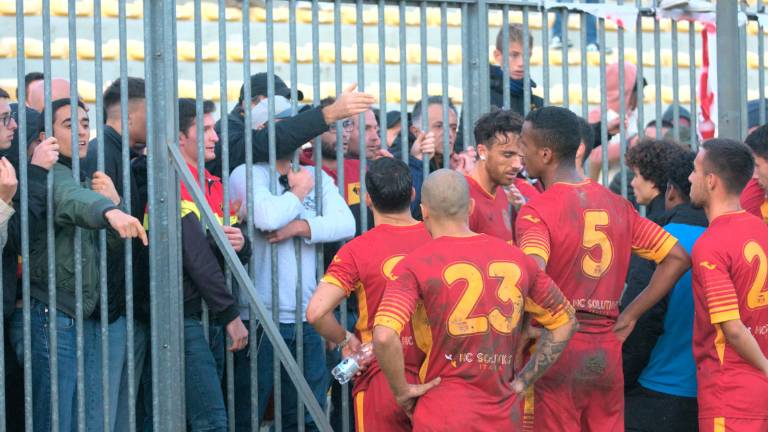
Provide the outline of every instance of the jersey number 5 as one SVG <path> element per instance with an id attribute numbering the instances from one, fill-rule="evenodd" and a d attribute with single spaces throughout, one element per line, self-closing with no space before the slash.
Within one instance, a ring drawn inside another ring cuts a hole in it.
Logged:
<path id="1" fill-rule="evenodd" d="M 743 253 L 745 258 L 750 265 L 756 260 L 758 261 L 758 269 L 747 296 L 747 306 L 751 309 L 758 309 L 768 306 L 768 294 L 765 289 L 766 278 L 768 275 L 768 259 L 762 247 L 756 241 L 750 241 L 745 245 Z"/>
<path id="2" fill-rule="evenodd" d="M 497 332 L 503 334 L 510 334 L 516 327 L 521 317 L 524 301 L 518 285 L 521 275 L 521 270 L 519 266 L 510 262 L 495 262 L 490 264 L 488 271 L 488 276 L 501 279 L 496 295 L 497 299 L 504 303 L 512 303 L 513 311 L 511 316 L 504 315 L 498 308 L 494 308 L 486 315 L 481 315 L 470 317 L 485 289 L 484 276 L 478 268 L 471 264 L 465 263 L 452 264 L 445 269 L 443 273 L 444 278 L 452 290 L 455 283 L 462 281 L 467 284 L 461 297 L 453 309 L 448 319 L 448 333 L 453 336 L 467 336 L 475 334 L 486 333 L 489 329 L 489 325 Z"/>
<path id="3" fill-rule="evenodd" d="M 599 278 L 608 270 L 612 262 L 613 250 L 611 243 L 607 235 L 598 228 L 606 228 L 609 223 L 609 217 L 607 212 L 602 210 L 586 210 L 584 213 L 584 229 L 582 239 L 582 247 L 587 250 L 581 261 L 583 273 L 589 277 L 594 278 Z M 595 248 L 599 248 L 600 252 L 598 261 L 592 257 L 597 254 L 589 253 Z"/>

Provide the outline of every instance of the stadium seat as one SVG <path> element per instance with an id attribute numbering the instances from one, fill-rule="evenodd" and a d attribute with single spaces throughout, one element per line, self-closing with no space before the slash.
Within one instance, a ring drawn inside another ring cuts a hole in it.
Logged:
<path id="1" fill-rule="evenodd" d="M 30 16 L 41 15 L 42 11 L 42 0 L 24 0 L 24 15 Z M 0 0 L 0 16 L 16 16 L 17 12 L 16 5 L 16 0 Z"/>
<path id="2" fill-rule="evenodd" d="M 406 47 L 406 54 L 407 60 L 409 64 L 421 64 L 422 59 L 421 50 L 421 46 L 417 44 L 408 44 Z M 433 46 L 427 46 L 426 62 L 429 64 L 441 64 L 441 53 L 440 48 Z"/>
<path id="3" fill-rule="evenodd" d="M 176 4 L 176 19 L 180 21 L 189 21 L 194 19 L 194 2 L 188 2 L 183 4 Z"/>
<path id="4" fill-rule="evenodd" d="M 130 3 L 126 3 L 125 7 L 127 19 L 141 19 L 143 16 L 143 4 L 141 0 L 137 0 Z M 118 0 L 104 0 L 102 3 L 102 12 L 104 16 L 118 18 L 119 16 Z"/>
<path id="5" fill-rule="evenodd" d="M 75 3 L 75 15 L 79 17 L 93 16 L 93 0 L 82 0 Z M 68 0 L 51 0 L 50 6 L 52 15 L 56 16 L 67 17 L 68 15 Z"/>
<path id="6" fill-rule="evenodd" d="M 77 80 L 77 91 L 78 95 L 82 98 L 85 103 L 90 104 L 95 103 L 96 99 L 96 88 L 94 83 L 84 80 Z"/>
<path id="7" fill-rule="evenodd" d="M 559 66 L 563 66 L 563 50 L 555 50 L 549 49 L 549 61 L 551 65 Z M 571 48 L 568 52 L 568 64 L 571 66 L 576 66 L 581 64 L 581 55 L 579 51 Z M 536 51 L 534 48 L 534 54 Z M 541 52 L 539 49 L 539 53 Z"/>
<path id="8" fill-rule="evenodd" d="M 299 23 L 306 24 L 312 24 L 312 12 L 311 8 L 306 7 L 298 6 L 296 11 L 297 13 L 297 19 Z M 318 11 L 318 24 L 333 24 L 334 20 L 333 10 L 321 8 Z"/>
<path id="9" fill-rule="evenodd" d="M 679 32 L 683 32 L 688 33 L 690 29 L 690 21 L 681 20 L 677 22 L 677 28 Z M 694 24 L 694 32 L 699 33 L 704 29 L 704 25 L 701 22 L 697 21 Z M 670 31 L 671 29 L 671 22 L 670 24 Z"/>
<path id="10" fill-rule="evenodd" d="M 242 42 L 229 40 L 227 43 L 226 55 L 227 53 L 227 60 L 242 63 L 244 60 L 244 54 Z M 266 62 L 266 44 L 263 45 L 259 44 L 252 44 L 249 51 L 251 62 Z"/>
<path id="11" fill-rule="evenodd" d="M 747 66 L 751 69 L 759 69 L 760 65 L 759 64 L 759 56 L 757 53 L 753 52 L 747 52 Z M 764 67 L 768 66 L 768 60 L 764 60 Z"/>
<path id="12" fill-rule="evenodd" d="M 341 8 L 341 20 L 342 24 L 351 25 L 355 25 L 357 22 L 357 9 L 354 7 L 348 7 L 346 6 Z M 374 25 L 378 24 L 378 8 L 364 8 L 362 12 L 363 25 Z"/>
<path id="13" fill-rule="evenodd" d="M 379 64 L 380 58 L 379 45 L 372 43 L 364 43 L 364 56 L 366 64 Z M 388 64 L 399 64 L 399 55 L 400 57 L 399 49 L 394 47 L 385 47 L 385 62 Z M 352 46 L 356 51 L 356 44 Z"/>
<path id="14" fill-rule="evenodd" d="M 196 98 L 196 92 L 195 81 L 191 80 L 178 80 L 178 98 Z"/>
<path id="15" fill-rule="evenodd" d="M 400 103 L 400 84 L 397 82 L 386 82 L 386 103 Z M 379 100 L 380 98 L 380 82 L 372 82 L 366 86 L 365 93 L 371 94 Z"/>
<path id="16" fill-rule="evenodd" d="M 178 41 L 177 48 L 177 53 L 179 61 L 186 61 L 193 62 L 196 60 L 195 53 L 195 43 L 190 41 Z M 203 45 L 201 51 L 201 60 L 204 62 L 213 62 L 219 60 L 219 48 L 217 42 L 212 42 Z"/>
<path id="17" fill-rule="evenodd" d="M 16 96 L 17 86 L 18 81 L 15 79 L 0 79 L 0 88 L 4 90 L 11 96 L 11 100 L 14 101 L 16 100 Z"/>
<path id="18" fill-rule="evenodd" d="M 127 39 L 127 57 L 129 60 L 140 61 L 144 61 L 144 45 L 143 41 L 139 40 Z"/>
<path id="19" fill-rule="evenodd" d="M 96 54 L 94 41 L 91 39 L 78 38 L 76 42 L 76 54 L 78 59 L 83 60 L 95 60 Z M 102 44 L 102 60 L 114 60 L 118 59 L 119 53 L 119 44 L 118 40 L 110 40 Z M 68 40 L 65 38 L 56 39 L 56 43 L 68 46 Z"/>
<path id="20" fill-rule="evenodd" d="M 228 81 L 226 86 L 227 100 L 230 101 L 237 101 L 239 97 L 240 88 L 242 87 L 242 82 Z M 220 81 L 216 79 L 210 86 L 209 91 L 212 91 L 211 95 L 216 98 L 217 101 L 220 101 L 220 90 Z"/>
<path id="21" fill-rule="evenodd" d="M 289 18 L 289 12 L 287 7 L 273 7 L 273 23 L 283 23 L 288 22 Z M 250 8 L 250 22 L 257 22 L 266 23 L 267 19 L 266 14 L 266 10 L 263 8 Z"/>
<path id="22" fill-rule="evenodd" d="M 203 2 L 201 4 L 201 15 L 204 20 L 213 21 L 218 21 L 219 17 L 219 3 Z M 227 7 L 225 10 L 225 21 L 235 22 L 242 21 L 242 10 L 237 8 Z"/>
<path id="23" fill-rule="evenodd" d="M 44 49 L 42 40 L 31 38 L 26 38 L 24 43 L 25 57 L 29 59 L 42 59 L 44 55 Z M 68 47 L 66 39 L 57 39 L 52 41 L 50 46 L 52 59 L 66 59 L 68 56 Z M 12 52 L 15 57 L 17 50 L 15 43 L 15 38 L 10 38 L 13 42 Z"/>

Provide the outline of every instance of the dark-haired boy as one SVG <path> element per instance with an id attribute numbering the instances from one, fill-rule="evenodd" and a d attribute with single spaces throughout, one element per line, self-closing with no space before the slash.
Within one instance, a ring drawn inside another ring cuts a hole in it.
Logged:
<path id="1" fill-rule="evenodd" d="M 415 195 L 409 167 L 401 161 L 389 158 L 381 158 L 371 163 L 366 174 L 366 204 L 373 211 L 375 227 L 342 247 L 334 258 L 308 305 L 306 320 L 315 327 L 319 334 L 340 347 L 345 358 L 360 349 L 361 344 L 371 343 L 374 318 L 395 265 L 413 250 L 429 241 L 430 237 L 423 225 L 412 217 L 409 204 Z M 398 406 L 375 360 L 355 381 L 353 390 L 356 430 L 411 431 L 411 424 L 405 413 Z M 426 324 L 425 317 L 421 316 L 400 335 L 404 348 L 407 374 L 412 383 L 418 382 L 418 372 L 424 357 L 418 336 Z M 354 292 L 358 295 L 359 321 L 354 335 L 343 328 L 332 313 L 345 297 Z"/>

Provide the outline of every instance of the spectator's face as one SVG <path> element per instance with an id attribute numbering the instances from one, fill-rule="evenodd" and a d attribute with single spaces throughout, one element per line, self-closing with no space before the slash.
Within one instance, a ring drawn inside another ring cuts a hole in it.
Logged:
<path id="1" fill-rule="evenodd" d="M 521 43 L 510 41 L 508 48 L 508 69 L 510 78 L 517 80 L 524 79 L 524 73 L 523 48 Z M 503 52 L 495 48 L 494 53 L 494 58 L 495 62 L 498 66 L 503 68 Z"/>
<path id="2" fill-rule="evenodd" d="M 428 107 L 428 132 L 434 133 L 436 146 L 435 150 L 436 154 L 443 154 L 445 146 L 444 137 L 444 129 L 448 127 L 448 145 L 449 151 L 453 151 L 455 141 L 457 136 L 458 122 L 457 115 L 452 109 L 448 108 L 448 125 L 444 124 L 442 104 L 433 104 Z M 422 126 L 421 119 L 417 119 L 413 126 L 415 135 L 419 134 Z"/>
<path id="3" fill-rule="evenodd" d="M 694 162 L 694 169 L 689 177 L 689 181 L 691 184 L 690 196 L 692 204 L 697 207 L 703 207 L 708 203 L 709 197 L 708 178 L 710 175 L 706 174 L 704 170 L 704 166 L 706 155 L 706 149 L 700 148 Z"/>
<path id="4" fill-rule="evenodd" d="M 330 125 L 327 131 L 321 134 L 321 149 L 323 157 L 327 159 L 336 159 L 336 153 L 337 139 L 338 139 L 336 123 Z M 354 124 L 351 118 L 341 120 L 342 132 L 342 142 L 344 155 L 348 151 L 350 136 Z"/>
<path id="5" fill-rule="evenodd" d="M 146 145 L 147 138 L 146 119 L 146 99 L 135 99 L 130 101 L 129 102 L 129 134 L 135 150 L 142 150 Z"/>
<path id="6" fill-rule="evenodd" d="M 498 134 L 492 139 L 494 144 L 489 148 L 483 144 L 478 144 L 478 153 L 481 158 L 482 164 L 488 175 L 495 184 L 505 186 L 509 185 L 513 183 L 517 175 L 523 169 L 523 160 L 521 153 L 518 134 L 508 133 L 510 134 Z"/>
<path id="7" fill-rule="evenodd" d="M 364 144 L 367 159 L 375 159 L 377 151 L 380 147 L 379 127 L 378 122 L 372 110 L 369 110 L 364 113 L 365 119 L 365 127 Z M 352 121 L 353 125 L 350 134 L 348 152 L 351 157 L 359 158 L 360 148 L 359 116 L 353 116 Z"/>
<path id="8" fill-rule="evenodd" d="M 11 113 L 10 105 L 6 102 L 0 102 L 0 149 L 4 150 L 10 148 L 15 131 L 17 128 L 17 124 Z"/>
<path id="9" fill-rule="evenodd" d="M 643 177 L 637 168 L 633 168 L 634 176 L 631 182 L 632 187 L 638 204 L 643 205 L 647 205 L 660 193 L 655 184 Z"/>
<path id="10" fill-rule="evenodd" d="M 70 158 L 82 158 L 86 156 L 88 147 L 88 141 L 90 133 L 89 128 L 89 119 L 86 111 L 81 107 L 74 105 L 68 105 L 60 107 L 54 114 L 53 123 L 52 127 L 53 135 L 57 140 L 59 147 L 60 154 Z M 72 142 L 72 133 L 73 123 L 77 123 L 77 142 Z"/>
<path id="11" fill-rule="evenodd" d="M 203 116 L 203 140 L 205 162 L 215 159 L 215 145 L 218 140 L 218 136 L 214 129 L 215 122 L 212 114 L 208 113 Z M 183 133 L 179 136 L 180 147 L 187 161 L 196 163 L 198 162 L 197 143 L 196 135 L 197 131 L 196 123 L 194 120 L 185 134 Z"/>
<path id="12" fill-rule="evenodd" d="M 754 177 L 756 177 L 759 183 L 764 190 L 768 190 L 768 159 L 766 159 L 761 156 L 755 155 L 755 166 Z"/>

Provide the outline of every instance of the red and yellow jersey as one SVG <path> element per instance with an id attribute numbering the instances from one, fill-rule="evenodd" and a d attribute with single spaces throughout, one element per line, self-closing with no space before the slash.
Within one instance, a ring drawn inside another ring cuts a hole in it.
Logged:
<path id="1" fill-rule="evenodd" d="M 516 221 L 519 245 L 526 254 L 539 256 L 547 263 L 546 270 L 570 301 L 576 310 L 604 316 L 615 319 L 619 312 L 618 306 L 625 282 L 631 253 L 659 263 L 678 241 L 656 224 L 640 216 L 628 201 L 589 179 L 577 184 L 557 183 L 522 207 Z"/>
<path id="2" fill-rule="evenodd" d="M 479 183 L 469 176 L 465 176 L 469 186 L 469 194 L 475 203 L 473 211 L 469 216 L 469 226 L 471 230 L 477 233 L 482 233 L 490 235 L 511 243 L 514 241 L 514 234 L 512 224 L 512 217 L 510 213 L 510 205 L 505 192 L 500 186 L 496 188 L 496 192 L 492 195 L 482 187 Z"/>
<path id="3" fill-rule="evenodd" d="M 357 337 L 364 343 L 371 343 L 374 319 L 385 291 L 387 281 L 391 279 L 394 266 L 413 250 L 432 239 L 422 223 L 409 226 L 379 225 L 344 245 L 332 260 L 322 281 L 341 287 L 349 295 L 353 292 L 357 294 L 359 315 L 355 331 Z M 404 349 L 406 368 L 416 375 L 421 366 L 428 348 L 428 337 L 422 326 L 426 325 L 426 318 L 421 309 L 413 318 L 413 324 L 407 326 L 401 337 Z M 365 390 L 372 376 L 380 370 L 375 361 L 362 376 L 355 380 L 354 392 Z"/>
<path id="4" fill-rule="evenodd" d="M 758 370 L 749 364 L 727 344 L 721 326 L 723 322 L 740 319 L 754 336 L 764 355 L 768 355 L 768 252 L 768 227 L 759 219 L 744 211 L 723 214 L 713 220 L 708 228 L 695 244 L 692 251 L 692 269 L 695 310 L 693 351 L 697 366 L 699 418 L 726 417 L 768 419 L 768 379 Z"/>
<path id="5" fill-rule="evenodd" d="M 553 329 L 567 323 L 569 305 L 555 284 L 533 261 L 518 249 L 495 237 L 481 234 L 469 237 L 440 237 L 419 248 L 406 257 L 395 270 L 395 280 L 390 281 L 376 316 L 375 325 L 387 327 L 399 332 L 403 330 L 418 301 L 423 302 L 431 329 L 432 345 L 420 374 L 425 382 L 441 376 L 442 382 L 420 399 L 417 413 L 432 411 L 431 416 L 458 416 L 439 408 L 447 403 L 462 404 L 460 409 L 483 414 L 488 427 L 504 425 L 503 420 L 497 423 L 489 419 L 502 418 L 509 422 L 514 400 L 510 385 L 513 378 L 513 362 L 523 310 L 529 312 L 548 328 Z M 435 403 L 435 410 L 428 410 L 421 405 Z"/>
<path id="6" fill-rule="evenodd" d="M 753 178 L 747 184 L 740 197 L 740 204 L 743 209 L 759 218 L 768 224 L 768 198 L 764 189 L 760 185 L 757 180 Z"/>

